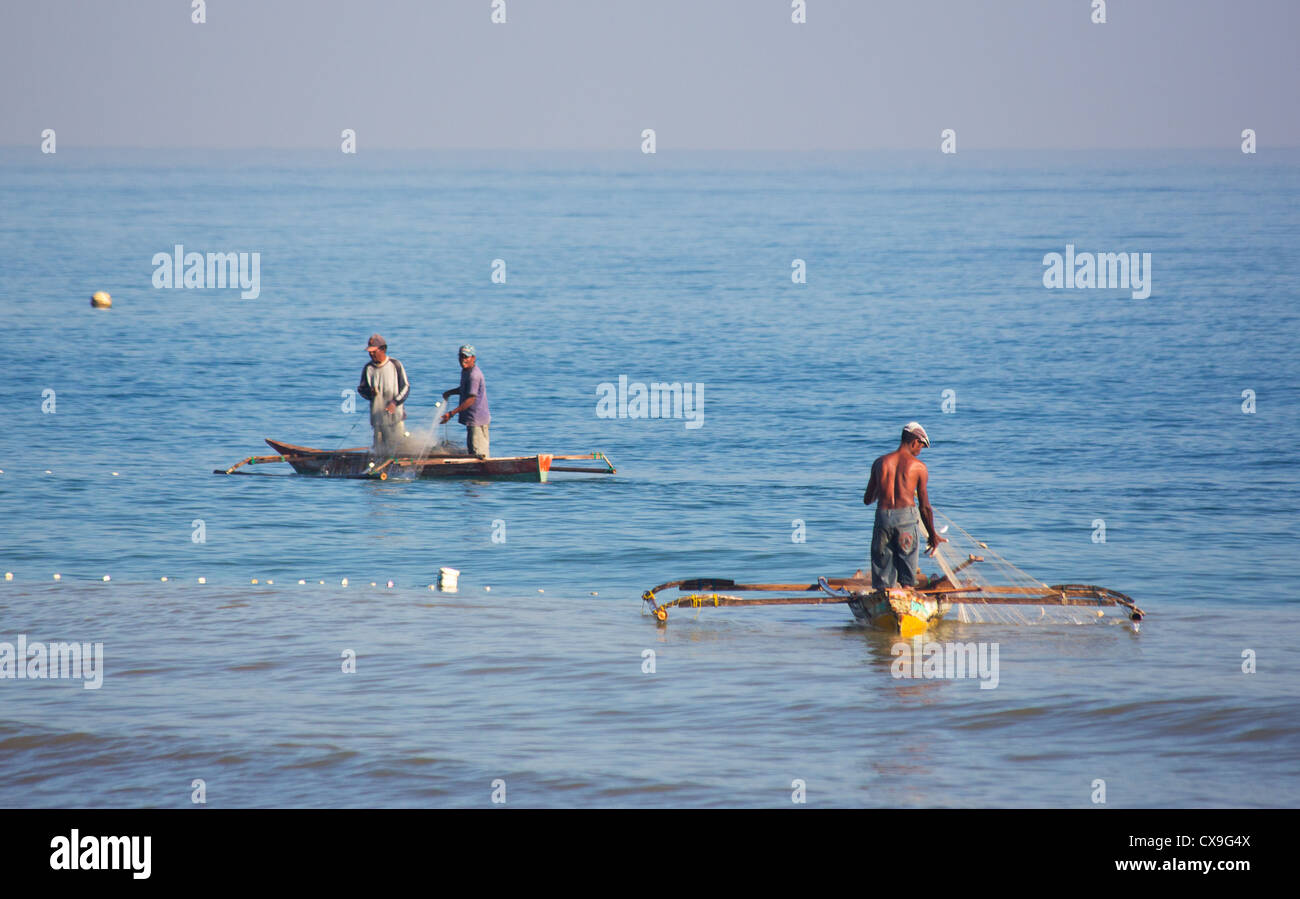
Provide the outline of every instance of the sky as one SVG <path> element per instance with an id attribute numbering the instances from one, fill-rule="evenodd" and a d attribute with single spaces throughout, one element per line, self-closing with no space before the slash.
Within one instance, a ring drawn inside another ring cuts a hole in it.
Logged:
<path id="1" fill-rule="evenodd" d="M 192 0 L 4 0 L 0 7 L 0 146 L 39 146 L 43 129 L 55 129 L 60 150 L 71 147 L 339 148 L 343 128 L 355 129 L 359 148 L 637 149 L 643 128 L 654 128 L 659 149 L 867 150 L 938 147 L 943 128 L 955 129 L 960 148 L 1239 148 L 1243 128 L 1255 129 L 1260 147 L 1300 146 L 1300 2 L 1292 0 L 1111 0 L 1104 24 L 1093 24 L 1093 0 L 807 0 L 807 24 L 791 23 L 791 0 L 504 0 L 506 24 L 492 24 L 492 0 L 209 0 L 204 24 L 192 23 Z"/>

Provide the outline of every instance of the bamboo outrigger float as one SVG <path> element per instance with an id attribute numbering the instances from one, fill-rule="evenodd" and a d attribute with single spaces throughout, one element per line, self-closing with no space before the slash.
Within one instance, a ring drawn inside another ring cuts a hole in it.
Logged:
<path id="1" fill-rule="evenodd" d="M 548 482 L 551 473 L 612 474 L 617 470 L 603 452 L 570 455 L 540 454 L 533 456 L 482 458 L 473 455 L 377 456 L 368 448 L 361 447 L 338 450 L 323 450 L 266 439 L 268 443 L 278 454 L 250 456 L 225 469 L 214 469 L 215 474 L 238 474 L 243 466 L 286 462 L 299 474 L 318 477 L 387 480 L 391 477 L 430 479 L 451 477 Z M 564 462 L 584 460 L 600 461 L 601 466 L 555 465 L 556 460 Z"/>
<path id="2" fill-rule="evenodd" d="M 932 556 L 942 570 L 941 576 L 922 576 L 914 586 L 872 589 L 871 579 L 860 571 L 850 578 L 819 578 L 811 582 L 781 583 L 740 583 L 724 578 L 695 578 L 664 583 L 642 593 L 643 603 L 661 625 L 667 621 L 669 609 L 676 607 L 705 607 L 846 604 L 857 621 L 909 637 L 922 632 L 956 608 L 962 621 L 996 620 L 1021 624 L 1048 617 L 1048 609 L 1074 611 L 1070 619 L 1080 623 L 1080 606 L 1096 609 L 1082 618 L 1103 619 L 1107 609 L 1121 611 L 1137 631 L 1145 614 L 1128 595 L 1090 584 L 1047 585 L 1033 580 L 957 528 L 970 544 L 983 550 L 982 554 L 969 553 L 958 563 L 949 544 L 942 544 Z M 684 595 L 661 601 L 658 594 L 674 588 Z M 994 571 L 1003 575 L 1001 584 L 988 580 Z M 771 592 L 783 596 L 743 596 Z M 955 526 L 949 521 L 943 532 Z"/>

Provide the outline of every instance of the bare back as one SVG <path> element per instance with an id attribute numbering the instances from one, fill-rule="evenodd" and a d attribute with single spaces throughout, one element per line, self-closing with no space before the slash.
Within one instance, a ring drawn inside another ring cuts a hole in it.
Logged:
<path id="1" fill-rule="evenodd" d="M 902 448 L 880 457 L 873 463 L 871 477 L 864 502 L 876 501 L 878 509 L 899 509 L 915 505 L 919 488 L 924 501 L 925 488 L 928 474 L 925 464 L 906 450 Z"/>

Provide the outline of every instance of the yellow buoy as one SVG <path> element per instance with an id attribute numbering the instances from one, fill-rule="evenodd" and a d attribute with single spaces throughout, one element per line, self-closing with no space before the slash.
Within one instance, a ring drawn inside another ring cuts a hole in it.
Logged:
<path id="1" fill-rule="evenodd" d="M 111 296 L 107 292 L 99 291 L 92 295 L 90 302 L 92 308 L 111 308 L 112 304 Z"/>

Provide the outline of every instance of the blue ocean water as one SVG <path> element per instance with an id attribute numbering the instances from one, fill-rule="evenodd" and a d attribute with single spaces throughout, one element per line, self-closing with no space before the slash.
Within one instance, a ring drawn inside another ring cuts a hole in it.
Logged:
<path id="1" fill-rule="evenodd" d="M 4 805 L 186 806 L 197 777 L 215 806 L 485 805 L 498 778 L 513 805 L 788 805 L 795 778 L 818 805 L 1091 805 L 1094 779 L 1106 780 L 1112 806 L 1293 805 L 1299 800 L 1296 587 L 1300 365 L 1296 360 L 1300 153 L 810 154 L 342 154 L 7 150 L 0 153 L 0 346 L 12 365 L 0 441 L 0 568 L 0 639 L 103 641 L 104 685 L 0 679 Z M 865 564 L 872 516 L 860 501 L 870 465 L 911 418 L 927 426 L 933 504 L 1035 578 L 1101 584 L 1131 594 L 1150 614 L 1139 635 L 1122 626 L 942 624 L 937 639 L 999 643 L 1000 685 L 893 678 L 890 637 L 856 628 L 843 608 L 677 611 L 663 630 L 638 613 L 642 589 L 692 575 L 785 581 L 848 573 Z M 342 411 L 377 330 L 409 371 L 412 421 L 430 421 L 440 392 L 457 384 L 456 346 L 474 343 L 491 392 L 494 455 L 606 451 L 619 474 L 542 483 L 316 481 L 267 468 L 248 478 L 212 474 L 280 439 L 329 448 L 367 443 L 365 414 Z M 1153 291 L 1143 300 L 1124 290 L 1046 290 L 1042 257 L 1069 244 L 1081 251 L 1151 253 Z M 179 245 L 197 252 L 259 252 L 261 292 L 153 288 L 153 256 Z M 702 384 L 703 422 L 598 418 L 597 389 L 619 379 Z M 429 592 L 441 565 L 461 570 L 458 594 Z M 88 308 L 94 290 L 113 294 L 111 311 Z M 807 284 L 791 282 L 792 260 L 805 260 Z M 356 652 L 357 673 L 340 673 L 343 651 Z"/>

